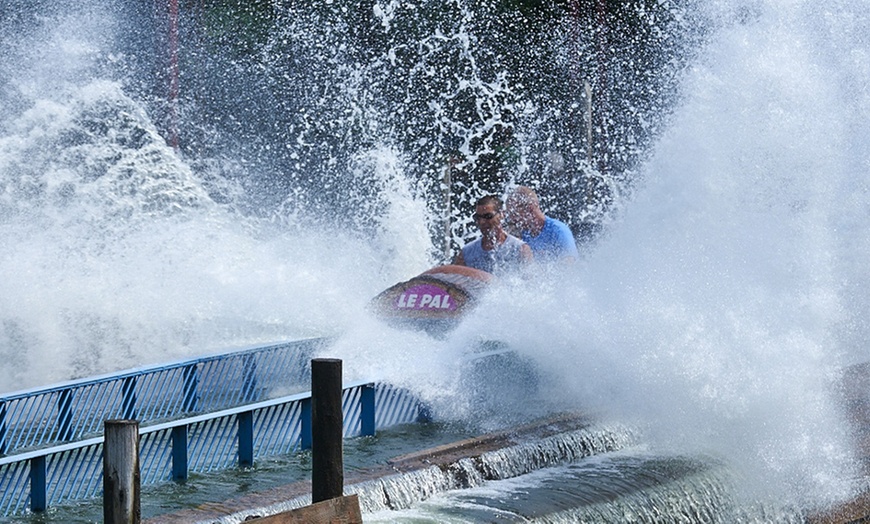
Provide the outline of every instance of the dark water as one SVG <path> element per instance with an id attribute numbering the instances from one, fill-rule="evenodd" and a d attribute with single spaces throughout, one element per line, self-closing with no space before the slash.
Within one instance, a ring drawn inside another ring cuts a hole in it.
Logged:
<path id="1" fill-rule="evenodd" d="M 347 488 L 359 494 L 365 522 L 448 522 L 465 523 L 554 522 L 802 522 L 803 515 L 797 510 L 742 499 L 735 478 L 722 463 L 708 457 L 660 456 L 635 446 L 618 449 L 632 441 L 614 436 L 624 430 L 602 426 L 592 430 L 553 435 L 540 441 L 532 440 L 480 455 L 473 467 L 463 458 L 453 467 L 467 470 L 453 481 L 427 470 L 400 475 L 369 488 L 370 482 Z M 304 453 L 295 456 L 258 461 L 254 468 L 209 474 L 192 475 L 187 482 L 143 489 L 142 518 L 229 500 L 310 478 L 310 454 Z M 454 425 L 432 424 L 405 426 L 382 432 L 378 436 L 349 440 L 345 448 L 346 477 L 385 464 L 387 460 L 408 453 L 477 436 L 479 431 Z M 102 521 L 102 508 L 97 501 L 52 509 L 45 514 L 18 518 L 13 521 L 88 523 Z M 615 451 L 600 450 L 585 458 L 589 451 L 579 452 L 578 443 L 595 441 L 612 439 Z M 217 522 L 241 522 L 249 514 L 264 514 L 264 510 L 255 509 L 222 518 Z M 302 505 L 311 500 L 307 497 L 276 510 Z M 484 479 L 479 472 L 488 471 Z M 388 498 L 380 500 L 385 491 Z"/>
<path id="2" fill-rule="evenodd" d="M 143 519 L 183 509 L 193 508 L 206 503 L 219 503 L 279 486 L 311 479 L 310 452 L 303 452 L 295 455 L 259 459 L 253 468 L 237 469 L 206 474 L 191 474 L 186 482 L 143 487 L 141 505 Z M 472 428 L 456 425 L 434 424 L 419 425 L 415 424 L 383 431 L 374 437 L 365 437 L 346 441 L 344 450 L 345 472 L 349 478 L 354 472 L 385 464 L 388 459 L 410 452 L 476 436 L 477 432 Z M 51 508 L 44 514 L 13 518 L 9 522 L 93 523 L 102 522 L 102 500 Z"/>

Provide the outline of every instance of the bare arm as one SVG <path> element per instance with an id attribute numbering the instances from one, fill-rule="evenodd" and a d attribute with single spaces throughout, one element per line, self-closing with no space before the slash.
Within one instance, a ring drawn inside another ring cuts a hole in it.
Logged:
<path id="1" fill-rule="evenodd" d="M 524 263 L 530 263 L 534 257 L 529 245 L 524 243 L 520 249 L 521 258 Z"/>

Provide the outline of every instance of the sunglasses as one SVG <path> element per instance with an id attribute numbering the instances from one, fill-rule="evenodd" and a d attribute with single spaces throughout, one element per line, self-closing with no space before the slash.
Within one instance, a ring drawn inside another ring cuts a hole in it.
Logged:
<path id="1" fill-rule="evenodd" d="M 494 217 L 498 215 L 498 213 L 487 213 L 483 214 L 474 214 L 472 218 L 476 221 L 481 220 L 490 220 L 494 218 Z"/>

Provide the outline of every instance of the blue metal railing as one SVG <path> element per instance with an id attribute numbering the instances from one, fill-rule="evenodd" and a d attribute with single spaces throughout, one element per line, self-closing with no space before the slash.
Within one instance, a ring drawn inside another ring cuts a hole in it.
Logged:
<path id="1" fill-rule="evenodd" d="M 257 458 L 291 453 L 311 446 L 310 393 L 306 392 L 140 428 L 140 478 L 143 485 L 185 479 L 190 472 L 206 472 L 238 466 L 251 466 Z M 102 489 L 102 436 L 18 454 L 0 459 L 0 515 L 6 516 L 45 509 L 62 503 L 98 497 Z M 345 437 L 375 434 L 375 429 L 416 421 L 424 414 L 417 399 L 404 390 L 383 384 L 357 383 L 344 387 L 342 401 Z"/>
<path id="2" fill-rule="evenodd" d="M 145 367 L 95 378 L 72 381 L 46 388 L 39 388 L 0 396 L 0 456 L 98 435 L 102 430 L 102 422 L 107 419 L 136 419 L 145 424 L 232 407 L 307 389 L 310 371 L 309 360 L 314 351 L 326 343 L 326 339 L 308 339 L 185 360 L 164 365 Z"/>

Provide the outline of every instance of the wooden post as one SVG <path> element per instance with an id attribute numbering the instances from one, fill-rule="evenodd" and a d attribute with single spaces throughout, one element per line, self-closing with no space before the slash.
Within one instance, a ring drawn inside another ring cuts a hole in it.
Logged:
<path id="1" fill-rule="evenodd" d="M 312 359 L 312 366 L 312 502 L 315 503 L 343 496 L 343 460 L 342 455 L 343 437 L 342 426 L 343 422 L 342 409 L 342 361 L 338 359 Z"/>
<path id="2" fill-rule="evenodd" d="M 137 524 L 141 522 L 140 503 L 139 438 L 139 423 L 134 420 L 106 420 L 104 424 L 105 437 L 103 463 L 104 488 L 103 493 L 104 524 Z"/>

